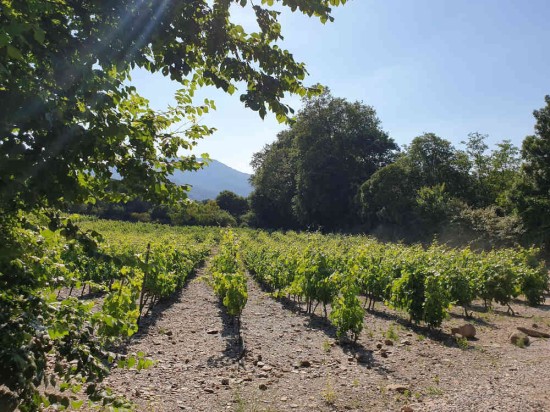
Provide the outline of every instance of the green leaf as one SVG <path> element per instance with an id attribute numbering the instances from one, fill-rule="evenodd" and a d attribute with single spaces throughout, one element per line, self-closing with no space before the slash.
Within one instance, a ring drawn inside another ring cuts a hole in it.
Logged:
<path id="1" fill-rule="evenodd" d="M 34 31 L 34 38 L 38 43 L 43 44 L 44 44 L 45 38 L 45 32 L 40 27 L 36 27 Z"/>
<path id="2" fill-rule="evenodd" d="M 20 51 L 18 49 L 11 45 L 8 45 L 7 48 L 7 54 L 9 58 L 20 60 L 24 60 L 24 58 Z"/>

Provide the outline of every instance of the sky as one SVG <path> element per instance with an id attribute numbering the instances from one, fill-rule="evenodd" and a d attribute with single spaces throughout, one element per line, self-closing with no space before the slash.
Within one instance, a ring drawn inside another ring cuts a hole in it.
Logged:
<path id="1" fill-rule="evenodd" d="M 310 76 L 305 80 L 308 85 L 320 83 L 329 87 L 334 96 L 362 102 L 375 108 L 385 130 L 400 145 L 408 144 L 415 137 L 425 132 L 432 132 L 452 142 L 458 147 L 471 131 L 490 135 L 487 143 L 494 144 L 508 138 L 519 147 L 525 136 L 532 134 L 534 125 L 533 110 L 544 107 L 544 96 L 550 93 L 550 0 L 349 0 L 345 5 L 334 9 L 335 21 L 324 25 L 317 19 L 286 11 L 280 17 L 284 39 L 282 45 L 294 54 L 295 60 L 305 62 Z M 217 129 L 216 133 L 200 142 L 196 150 L 241 171 L 252 173 L 250 162 L 253 154 L 276 139 L 276 134 L 287 127 L 278 123 L 272 114 L 263 119 L 240 102 L 238 90 L 232 97 L 211 87 L 197 94 L 199 103 L 205 96 L 216 101 L 217 110 L 204 116 L 201 122 Z M 149 99 L 153 108 L 161 110 L 171 103 L 178 84 L 162 77 L 137 70 L 132 73 L 133 83 L 144 97 Z M 248 10 L 235 4 L 233 18 L 247 29 L 254 29 L 254 22 Z M 291 97 L 286 100 L 297 110 L 301 106 L 299 97 Z"/>

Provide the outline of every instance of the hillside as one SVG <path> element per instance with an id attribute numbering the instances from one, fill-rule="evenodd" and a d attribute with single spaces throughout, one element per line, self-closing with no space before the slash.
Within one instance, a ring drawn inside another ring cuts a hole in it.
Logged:
<path id="1" fill-rule="evenodd" d="M 241 196 L 247 197 L 253 189 L 249 181 L 250 175 L 239 171 L 230 167 L 219 161 L 212 159 L 209 165 L 199 171 L 193 172 L 185 172 L 177 171 L 170 180 L 178 184 L 189 184 L 193 186 L 189 197 L 194 200 L 214 199 L 222 190 L 229 190 Z"/>

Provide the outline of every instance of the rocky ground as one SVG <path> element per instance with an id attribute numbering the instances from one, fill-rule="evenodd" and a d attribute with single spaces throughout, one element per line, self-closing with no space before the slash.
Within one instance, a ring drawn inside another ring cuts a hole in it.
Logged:
<path id="1" fill-rule="evenodd" d="M 406 324 L 406 317 L 377 304 L 377 311 L 366 316 L 364 328 L 357 345 L 337 345 L 333 329 L 320 316 L 305 314 L 291 302 L 277 301 L 264 292 L 253 280 L 248 280 L 249 300 L 242 316 L 242 332 L 247 350 L 242 360 L 236 361 L 242 353 L 234 327 L 208 285 L 196 276 L 172 301 L 159 304 L 145 321 L 144 326 L 127 347 L 128 353 L 143 351 L 158 362 L 152 368 L 140 371 L 116 369 L 107 380 L 106 384 L 135 403 L 138 411 L 464 411 L 550 411 L 550 340 L 532 338 L 529 346 L 522 348 L 510 344 L 509 336 L 519 326 L 533 327 L 535 323 L 540 331 L 550 332 L 550 305 L 532 309 L 517 301 L 512 306 L 519 313 L 514 317 L 508 316 L 502 307 L 490 312 L 473 311 L 478 340 L 458 341 L 450 334 L 450 328 L 465 323 L 458 309 L 443 326 L 442 331 L 432 332 Z"/>

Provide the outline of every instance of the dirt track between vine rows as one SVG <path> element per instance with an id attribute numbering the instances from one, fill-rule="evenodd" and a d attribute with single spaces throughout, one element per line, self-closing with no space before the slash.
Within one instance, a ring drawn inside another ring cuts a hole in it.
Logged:
<path id="1" fill-rule="evenodd" d="M 534 322 L 543 331 L 550 331 L 550 305 L 535 310 L 517 302 L 512 306 L 520 313 L 515 317 L 506 316 L 498 307 L 493 312 L 475 311 L 474 317 L 479 339 L 469 342 L 467 348 L 461 348 L 449 333 L 450 327 L 465 323 L 457 310 L 438 333 L 407 325 L 404 316 L 377 304 L 377 311 L 366 315 L 364 329 L 356 345 L 341 346 L 336 343 L 334 331 L 320 315 L 306 315 L 292 302 L 274 300 L 252 280 L 248 281 L 249 299 L 242 316 L 242 330 L 247 350 L 241 362 L 236 361 L 241 352 L 232 323 L 208 285 L 199 279 L 201 273 L 170 301 L 159 304 L 145 320 L 140 332 L 133 337 L 127 349 L 128 353 L 143 351 L 158 362 L 151 368 L 143 371 L 114 369 L 105 384 L 134 402 L 138 411 L 397 411 L 408 405 L 414 411 L 550 411 L 550 341 L 533 338 L 530 347 L 519 348 L 510 344 L 508 338 L 518 325 L 531 327 Z"/>

